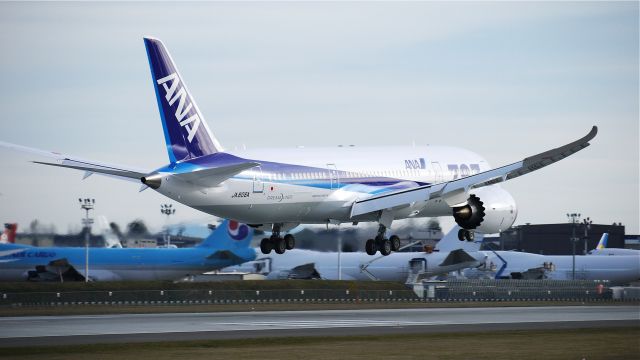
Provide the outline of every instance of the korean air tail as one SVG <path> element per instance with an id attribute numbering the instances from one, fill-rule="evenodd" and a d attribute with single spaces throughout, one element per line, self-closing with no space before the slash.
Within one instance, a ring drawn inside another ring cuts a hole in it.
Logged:
<path id="1" fill-rule="evenodd" d="M 0 237 L 0 243 L 11 243 L 11 244 L 15 243 L 15 239 L 17 230 L 17 224 L 15 223 L 5 223 L 5 229 L 1 236 Z"/>
<path id="2" fill-rule="evenodd" d="M 165 46 L 160 40 L 145 36 L 144 41 L 149 61 L 152 78 L 162 122 L 169 158 L 172 163 L 208 155 L 222 151 L 222 147 L 212 134 L 177 68 Z"/>
<path id="3" fill-rule="evenodd" d="M 603 233 L 603 234 L 599 242 L 596 247 L 596 249 L 601 250 L 606 248 L 607 246 L 608 237 L 608 233 Z"/>
<path id="4" fill-rule="evenodd" d="M 232 251 L 236 249 L 248 248 L 253 237 L 253 229 L 247 225 L 233 220 L 224 220 L 214 231 L 197 246 L 201 248 L 223 249 Z"/>

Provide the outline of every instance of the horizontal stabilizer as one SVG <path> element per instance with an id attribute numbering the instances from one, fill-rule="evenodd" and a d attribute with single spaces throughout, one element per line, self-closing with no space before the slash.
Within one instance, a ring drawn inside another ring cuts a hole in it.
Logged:
<path id="1" fill-rule="evenodd" d="M 245 163 L 213 168 L 198 170 L 190 172 L 175 174 L 171 177 L 200 186 L 207 187 L 213 187 L 243 171 L 261 165 L 256 162 L 245 162 Z"/>
<path id="2" fill-rule="evenodd" d="M 56 152 L 37 149 L 0 141 L 0 147 L 20 152 L 32 154 L 39 156 L 55 159 L 57 162 L 32 161 L 35 163 L 40 164 L 74 169 L 84 171 L 84 179 L 94 173 L 110 176 L 132 181 L 140 181 L 141 177 L 146 175 L 148 171 L 122 166 L 110 164 L 89 160 L 82 159 L 78 157 L 63 154 Z"/>
<path id="3" fill-rule="evenodd" d="M 245 262 L 246 260 L 238 256 L 231 251 L 227 250 L 219 250 L 208 256 L 207 255 L 207 259 L 216 260 L 220 260 L 224 261 L 225 260 L 231 261 L 238 264 Z"/>
<path id="4" fill-rule="evenodd" d="M 288 275 L 288 279 L 319 279 L 320 275 L 315 267 L 315 263 L 309 263 L 307 264 L 300 265 L 291 269 Z"/>
<path id="5" fill-rule="evenodd" d="M 472 189 L 491 185 L 515 178 L 537 170 L 567 157 L 587 147 L 589 143 L 597 134 L 597 127 L 593 126 L 590 132 L 580 139 L 563 146 L 526 158 L 521 161 L 466 177 L 442 183 L 420 186 L 404 190 L 381 194 L 354 202 L 351 211 L 351 217 L 400 206 L 419 201 L 425 201 L 437 198 L 446 198 L 453 196 L 458 197 Z"/>
<path id="6" fill-rule="evenodd" d="M 45 165 L 54 166 L 86 171 L 84 178 L 85 179 L 93 173 L 99 173 L 105 175 L 109 175 L 139 181 L 141 177 L 145 176 L 146 174 L 138 172 L 112 167 L 103 166 L 95 164 L 80 163 L 80 162 L 69 160 L 64 160 L 62 164 L 36 161 L 33 161 L 33 163 Z"/>
<path id="7" fill-rule="evenodd" d="M 451 251 L 445 259 L 439 266 L 448 266 L 455 265 L 463 263 L 476 261 L 477 260 L 462 249 L 456 249 L 458 250 Z"/>

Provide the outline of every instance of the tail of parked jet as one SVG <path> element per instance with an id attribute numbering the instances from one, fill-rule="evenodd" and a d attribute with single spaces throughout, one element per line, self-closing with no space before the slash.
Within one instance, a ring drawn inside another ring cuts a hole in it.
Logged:
<path id="1" fill-rule="evenodd" d="M 4 231 L 0 237 L 0 243 L 9 243 L 14 244 L 17 230 L 17 223 L 5 223 L 5 227 Z"/>
<path id="2" fill-rule="evenodd" d="M 212 134 L 178 70 L 169 53 L 162 42 L 156 38 L 145 37 L 144 41 L 150 65 L 152 78 L 162 122 L 168 153 L 171 163 L 196 158 L 201 156 L 208 155 L 222 151 L 221 145 Z"/>
<path id="3" fill-rule="evenodd" d="M 608 237 L 608 233 L 603 233 L 601 238 L 599 242 L 596 247 L 596 249 L 601 250 L 606 248 L 607 246 Z"/>
<path id="4" fill-rule="evenodd" d="M 249 248 L 253 235 L 253 229 L 247 225 L 233 220 L 224 220 L 214 231 L 197 246 L 201 247 L 231 250 L 245 248 Z"/>

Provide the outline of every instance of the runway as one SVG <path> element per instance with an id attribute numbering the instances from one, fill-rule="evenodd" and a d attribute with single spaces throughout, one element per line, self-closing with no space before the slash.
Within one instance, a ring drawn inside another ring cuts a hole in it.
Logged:
<path id="1" fill-rule="evenodd" d="M 467 330 L 565 328 L 599 326 L 610 326 L 618 324 L 640 325 L 640 309 L 636 306 L 555 306 L 551 307 L 510 307 L 347 310 L 289 311 L 197 313 L 133 314 L 74 316 L 0 317 L 0 346 L 22 346 L 76 344 L 89 343 L 243 338 L 273 336 L 295 336 L 316 335 L 331 336 L 380 333 L 417 332 L 441 332 Z"/>

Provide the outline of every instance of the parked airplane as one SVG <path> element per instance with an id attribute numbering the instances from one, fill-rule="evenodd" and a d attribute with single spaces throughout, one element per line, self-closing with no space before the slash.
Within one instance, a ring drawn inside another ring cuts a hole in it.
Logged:
<path id="1" fill-rule="evenodd" d="M 281 235 L 301 223 L 357 223 L 363 221 L 379 222 L 377 236 L 366 241 L 366 252 L 373 256 L 378 250 L 385 256 L 399 248 L 399 238 L 394 235 L 387 238 L 387 231 L 395 219 L 418 217 L 452 216 L 460 226 L 459 239 L 473 240 L 474 233 L 496 233 L 508 228 L 514 223 L 517 213 L 516 204 L 511 195 L 496 184 L 527 174 L 565 158 L 587 147 L 598 131 L 595 125 L 585 137 L 568 144 L 501 167 L 492 168 L 484 158 L 470 151 L 459 148 L 439 146 L 413 147 L 355 147 L 285 150 L 265 150 L 226 152 L 210 130 L 169 53 L 160 40 L 148 37 L 144 39 L 149 61 L 170 163 L 153 171 L 108 164 L 6 143 L 0 145 L 18 150 L 29 151 L 55 158 L 58 162 L 34 162 L 85 171 L 85 177 L 95 173 L 137 181 L 174 200 L 201 211 L 221 217 L 237 219 L 254 227 L 270 228 L 272 236 L 261 241 L 261 251 L 266 254 L 274 250 L 280 254 L 295 247 L 295 239 L 292 234 Z"/>
<path id="2" fill-rule="evenodd" d="M 364 252 L 342 252 L 339 257 L 337 252 L 324 252 L 294 249 L 282 255 L 273 257 L 267 254 L 259 255 L 256 260 L 221 270 L 224 272 L 228 271 L 251 272 L 262 274 L 268 279 L 298 279 L 359 280 L 412 281 L 411 274 L 429 277 L 478 266 L 484 263 L 485 255 L 477 252 L 473 253 L 468 253 L 461 249 L 429 253 L 423 252 L 396 252 L 388 256 L 383 256 L 372 258 Z M 445 236 L 454 239 L 458 244 L 457 235 L 457 227 Z"/>
<path id="3" fill-rule="evenodd" d="M 640 250 L 629 249 L 619 248 L 607 248 L 608 234 L 604 232 L 596 248 L 588 252 L 589 255 L 640 255 Z"/>
<path id="4" fill-rule="evenodd" d="M 255 251 L 249 247 L 254 231 L 246 225 L 233 221 L 225 220 L 213 233 L 197 246 L 192 248 L 89 248 L 89 265 L 88 278 L 93 281 L 154 280 L 177 280 L 189 275 L 199 274 L 256 259 Z M 77 247 L 36 247 L 12 244 L 1 244 L 0 249 L 0 281 L 19 281 L 23 280 L 42 281 L 85 280 L 85 248 Z"/>
<path id="5" fill-rule="evenodd" d="M 0 244 L 7 243 L 15 243 L 15 241 L 18 223 L 5 223 L 4 226 L 5 227 L 4 231 L 0 237 Z"/>
<path id="6" fill-rule="evenodd" d="M 484 262 L 481 266 L 464 270 L 463 275 L 469 278 L 517 278 L 569 280 L 573 279 L 584 280 L 607 280 L 615 284 L 626 284 L 640 279 L 640 255 L 598 256 L 575 255 L 575 273 L 573 263 L 574 257 L 570 255 L 543 255 L 512 251 L 479 251 L 481 240 L 479 239 L 473 243 L 464 243 L 466 251 L 472 256 L 479 258 L 471 247 L 475 245 L 475 250 L 484 255 Z M 462 244 L 448 239 L 440 242 L 448 243 L 453 246 Z M 448 244 L 442 244 L 445 248 Z"/>

